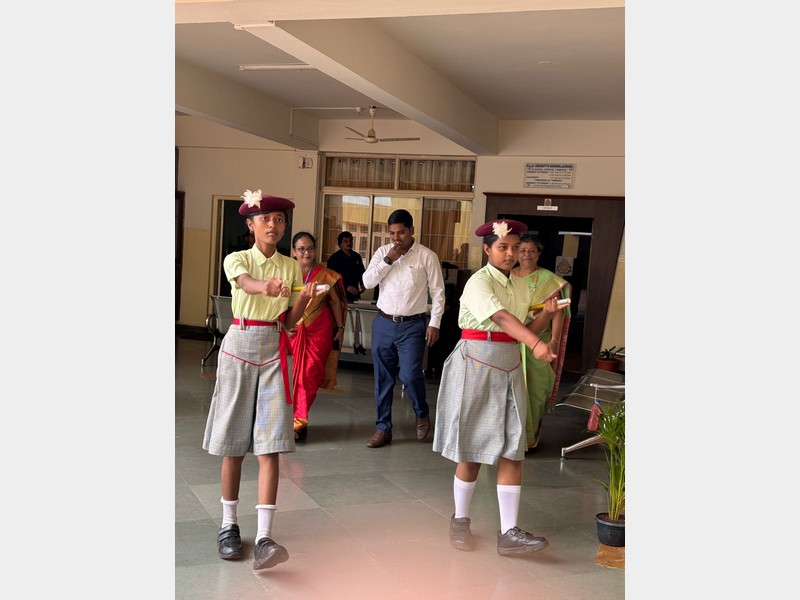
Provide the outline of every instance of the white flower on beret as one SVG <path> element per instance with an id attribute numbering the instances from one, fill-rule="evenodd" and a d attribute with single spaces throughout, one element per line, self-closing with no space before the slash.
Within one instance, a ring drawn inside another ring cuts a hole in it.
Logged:
<path id="1" fill-rule="evenodd" d="M 258 206 L 260 209 L 260 203 L 262 199 L 262 193 L 261 189 L 257 189 L 254 193 L 247 189 L 241 197 L 243 198 L 248 207 Z"/>
<path id="2" fill-rule="evenodd" d="M 509 225 L 504 221 L 502 222 L 496 222 L 492 224 L 492 228 L 493 234 L 501 238 L 506 237 L 509 233 Z"/>

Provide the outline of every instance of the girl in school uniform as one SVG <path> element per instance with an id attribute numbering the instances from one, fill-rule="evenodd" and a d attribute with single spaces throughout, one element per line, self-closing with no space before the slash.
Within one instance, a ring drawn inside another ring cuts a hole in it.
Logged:
<path id="1" fill-rule="evenodd" d="M 527 447 L 526 432 L 527 398 L 521 364 L 519 341 L 529 347 L 537 359 L 550 362 L 556 358 L 546 342 L 538 337 L 559 309 L 556 298 L 549 299 L 535 320 L 529 316 L 531 295 L 525 280 L 510 274 L 517 261 L 521 234 L 527 230 L 526 224 L 512 220 L 496 220 L 484 224 L 474 233 L 483 238 L 483 248 L 489 263 L 471 276 L 460 299 L 458 324 L 462 331 L 462 337 L 444 364 L 438 396 L 433 450 L 457 464 L 454 480 L 455 511 L 450 521 L 450 543 L 457 549 L 472 550 L 470 506 L 481 464 L 497 465 L 497 493 L 501 525 L 497 533 L 497 551 L 500 556 L 538 551 L 550 545 L 544 537 L 535 536 L 517 526 L 521 490 L 522 464 Z"/>

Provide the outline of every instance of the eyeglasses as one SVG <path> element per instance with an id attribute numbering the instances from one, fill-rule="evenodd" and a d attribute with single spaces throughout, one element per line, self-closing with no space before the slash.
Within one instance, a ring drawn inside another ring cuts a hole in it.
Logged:
<path id="1" fill-rule="evenodd" d="M 315 247 L 296 247 L 295 250 L 296 252 L 301 254 L 306 253 L 306 252 L 311 253 L 315 252 Z"/>
<path id="2" fill-rule="evenodd" d="M 519 252 L 521 254 L 533 254 L 538 252 L 538 250 L 534 249 L 520 249 Z"/>

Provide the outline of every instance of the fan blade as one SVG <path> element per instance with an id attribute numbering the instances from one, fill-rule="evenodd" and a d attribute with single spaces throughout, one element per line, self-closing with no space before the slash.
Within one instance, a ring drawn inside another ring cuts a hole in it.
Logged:
<path id="1" fill-rule="evenodd" d="M 381 142 L 398 141 L 417 141 L 421 139 L 422 138 L 416 137 L 412 137 L 408 138 L 381 138 L 377 140 Z"/>
<path id="2" fill-rule="evenodd" d="M 364 138 L 359 138 L 347 137 L 343 139 L 349 140 L 353 140 L 364 141 Z"/>
<path id="3" fill-rule="evenodd" d="M 362 133 L 348 126 L 345 126 L 345 128 L 360 136 L 361 136 L 361 138 L 367 137 Z"/>

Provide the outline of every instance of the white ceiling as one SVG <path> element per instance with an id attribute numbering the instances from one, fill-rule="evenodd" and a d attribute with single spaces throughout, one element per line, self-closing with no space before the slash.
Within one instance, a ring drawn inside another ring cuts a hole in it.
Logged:
<path id="1" fill-rule="evenodd" d="M 625 13 L 622 1 L 518 0 L 505 1 L 471 0 L 406 0 L 402 2 L 307 0 L 214 0 L 190 2 L 176 1 L 175 51 L 176 69 L 185 64 L 217 81 L 225 80 L 238 84 L 230 89 L 257 91 L 274 111 L 278 107 L 296 114 L 299 107 L 339 107 L 346 110 L 303 110 L 314 119 L 369 119 L 367 112 L 357 113 L 355 107 L 379 106 L 376 119 L 411 119 L 476 153 L 492 153 L 492 140 L 500 120 L 625 120 Z M 239 64 L 308 63 L 314 70 L 240 71 Z M 205 109 L 177 106 L 175 110 L 203 116 Z M 217 119 L 236 127 L 230 115 Z M 284 136 L 276 141 L 302 147 Z M 266 126 L 259 134 L 271 137 Z"/>

